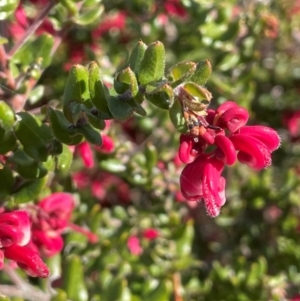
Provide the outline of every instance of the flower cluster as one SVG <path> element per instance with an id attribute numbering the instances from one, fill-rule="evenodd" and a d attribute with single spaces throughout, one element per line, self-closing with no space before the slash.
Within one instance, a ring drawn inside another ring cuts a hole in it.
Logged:
<path id="1" fill-rule="evenodd" d="M 127 242 L 127 246 L 131 254 L 138 256 L 142 254 L 143 253 L 143 249 L 140 243 L 141 242 L 139 237 L 135 235 L 132 235 L 128 238 Z M 156 229 L 152 228 L 148 228 L 143 231 L 142 236 L 145 239 L 149 241 L 152 241 L 159 237 L 159 231 Z"/>
<path id="2" fill-rule="evenodd" d="M 7 212 L 0 214 L 0 268 L 2 268 L 4 263 L 4 257 L 11 260 L 15 261 L 19 267 L 25 270 L 27 274 L 33 277 L 40 277 L 44 278 L 49 276 L 49 269 L 40 257 L 39 253 L 32 250 L 30 247 L 26 246 L 30 240 L 31 236 L 31 228 L 29 216 L 26 211 L 18 210 L 17 211 Z"/>
<path id="3" fill-rule="evenodd" d="M 248 111 L 231 101 L 227 101 L 220 106 L 215 110 L 208 110 L 206 117 L 198 117 L 199 125 L 198 131 L 199 135 L 195 136 L 192 132 L 188 134 L 182 134 L 180 138 L 180 144 L 178 154 L 182 162 L 187 164 L 183 170 L 180 177 L 180 184 L 182 193 L 185 198 L 193 201 L 203 199 L 208 214 L 213 217 L 219 215 L 220 209 L 224 204 L 226 200 L 225 193 L 225 188 L 226 180 L 221 175 L 225 165 L 233 165 L 237 160 L 247 165 L 256 170 L 260 170 L 271 165 L 271 153 L 280 146 L 280 138 L 276 131 L 269 127 L 263 126 L 246 126 L 249 116 Z"/>
<path id="4" fill-rule="evenodd" d="M 31 216 L 32 224 L 32 239 L 29 245 L 33 250 L 40 251 L 44 256 L 50 257 L 60 252 L 63 248 L 64 244 L 62 234 L 68 227 L 87 236 L 88 239 L 92 242 L 96 242 L 98 239 L 96 235 L 78 226 L 69 222 L 75 204 L 72 194 L 60 192 L 56 192 L 41 200 L 37 205 L 33 207 Z"/>

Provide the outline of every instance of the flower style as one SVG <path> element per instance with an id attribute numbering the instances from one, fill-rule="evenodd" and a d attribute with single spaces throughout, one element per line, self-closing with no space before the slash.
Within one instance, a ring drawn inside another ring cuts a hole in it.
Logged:
<path id="1" fill-rule="evenodd" d="M 178 155 L 182 162 L 187 164 L 181 173 L 180 180 L 181 192 L 186 199 L 192 201 L 203 199 L 208 214 L 213 217 L 218 215 L 226 200 L 225 195 L 225 180 L 221 175 L 225 165 L 233 165 L 237 160 L 247 165 L 256 170 L 260 170 L 271 165 L 271 153 L 277 149 L 280 145 L 280 138 L 277 132 L 270 127 L 262 126 L 246 126 L 249 116 L 247 110 L 239 106 L 235 103 L 231 101 L 227 101 L 217 108 L 217 110 L 209 110 L 205 120 L 207 131 L 199 131 L 200 135 L 196 137 L 191 133 L 181 135 Z M 207 147 L 213 144 L 215 148 L 208 153 L 205 152 Z M 203 121 L 199 119 L 200 127 L 205 128 Z M 210 139 L 207 138 L 209 134 Z"/>

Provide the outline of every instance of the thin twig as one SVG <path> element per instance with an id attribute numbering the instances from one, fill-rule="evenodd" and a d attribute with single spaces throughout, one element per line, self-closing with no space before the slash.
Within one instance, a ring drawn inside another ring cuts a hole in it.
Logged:
<path id="1" fill-rule="evenodd" d="M 32 286 L 30 286 L 30 289 L 26 289 L 22 288 L 12 285 L 0 285 L 0 295 L 2 295 L 10 297 L 19 297 L 24 298 L 27 300 L 37 301 L 35 300 L 44 301 L 49 301 L 51 297 L 51 296 L 47 294 L 37 290 Z"/>
<path id="2" fill-rule="evenodd" d="M 56 4 L 56 1 L 51 0 L 48 4 L 36 19 L 30 26 L 26 31 L 22 37 L 13 47 L 9 52 L 8 55 L 9 58 L 13 56 L 27 41 L 42 23 L 47 16 L 48 14 L 51 10 Z"/>
<path id="3" fill-rule="evenodd" d="M 182 298 L 180 290 L 181 290 L 181 277 L 179 273 L 177 272 L 176 271 L 173 275 L 173 281 L 174 297 L 174 301 L 183 301 L 183 298 Z"/>
<path id="4" fill-rule="evenodd" d="M 28 300 L 37 301 L 35 300 L 45 301 L 49 301 L 51 297 L 50 294 L 44 292 L 36 288 L 27 282 L 21 277 L 16 272 L 14 269 L 7 265 L 4 265 L 3 270 L 9 277 L 10 279 L 14 284 L 15 285 L 0 285 L 0 294 L 11 297 L 22 297 Z"/>

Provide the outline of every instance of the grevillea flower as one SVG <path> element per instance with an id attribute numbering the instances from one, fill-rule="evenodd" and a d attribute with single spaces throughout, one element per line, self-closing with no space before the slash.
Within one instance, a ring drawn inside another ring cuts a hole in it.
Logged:
<path id="1" fill-rule="evenodd" d="M 187 12 L 180 2 L 179 0 L 164 0 L 164 8 L 166 12 L 170 15 L 182 18 L 186 18 L 188 16 Z"/>
<path id="2" fill-rule="evenodd" d="M 128 238 L 127 245 L 127 246 L 131 254 L 135 255 L 139 256 L 138 255 L 142 254 L 143 250 L 141 246 L 140 245 L 140 241 L 138 237 L 136 236 L 131 236 Z"/>
<path id="3" fill-rule="evenodd" d="M 215 158 L 211 158 L 207 155 L 202 154 L 196 158 L 196 160 L 191 163 L 186 165 L 181 174 L 180 179 L 181 192 L 186 199 L 193 201 L 203 199 L 205 205 L 207 210 L 208 214 L 213 217 L 217 216 L 220 212 L 220 209 L 224 204 L 226 200 L 225 195 L 225 185 L 226 181 L 221 175 L 224 165 L 221 161 Z"/>
<path id="4" fill-rule="evenodd" d="M 126 13 L 122 11 L 119 11 L 114 14 L 106 16 L 102 22 L 101 22 L 97 28 L 92 31 L 92 35 L 93 39 L 97 39 L 98 37 L 103 36 L 103 35 L 111 30 L 120 30 L 120 31 L 124 29 L 126 24 Z"/>
<path id="5" fill-rule="evenodd" d="M 102 145 L 100 146 L 95 146 L 95 150 L 99 152 L 108 154 L 114 152 L 115 148 L 115 146 L 114 142 L 112 138 L 104 134 L 102 136 Z"/>
<path id="6" fill-rule="evenodd" d="M 31 227 L 28 212 L 20 210 L 15 210 L 17 211 L 8 212 L 0 214 L 0 270 L 3 266 L 4 262 L 4 257 L 11 260 L 15 261 L 19 267 L 25 270 L 30 276 L 37 277 L 49 277 L 49 270 L 38 254 L 25 246 L 30 241 L 31 235 Z"/>
<path id="7" fill-rule="evenodd" d="M 33 241 L 34 245 L 38 247 L 42 254 L 44 254 L 46 257 L 50 257 L 62 251 L 64 244 L 63 239 L 58 231 L 50 231 L 52 230 L 45 231 L 34 229 L 32 232 Z"/>
<path id="8" fill-rule="evenodd" d="M 81 157 L 84 164 L 87 168 L 90 168 L 94 167 L 94 159 L 93 152 L 91 148 L 91 145 L 87 142 L 85 141 L 81 143 L 76 147 L 79 153 L 80 157 Z"/>
<path id="9" fill-rule="evenodd" d="M 284 114 L 283 119 L 283 123 L 286 127 L 288 130 L 291 137 L 291 138 L 296 139 L 300 137 L 300 110 L 295 110 L 297 111 L 288 112 Z"/>
<path id="10" fill-rule="evenodd" d="M 153 228 L 147 228 L 149 229 L 145 229 L 143 233 L 143 237 L 149 240 L 152 240 L 156 239 L 159 235 L 159 234 L 158 230 L 157 230 Z"/>
<path id="11" fill-rule="evenodd" d="M 30 223 L 28 213 L 25 211 L 18 210 L 20 211 L 14 211 L 0 214 L 0 248 L 7 247 L 15 244 L 20 246 L 24 246 L 29 242 L 31 233 L 30 230 Z"/>
<path id="12" fill-rule="evenodd" d="M 292 299 L 289 300 L 291 301 L 300 301 L 300 294 L 298 294 L 294 296 L 293 295 Z"/>
<path id="13" fill-rule="evenodd" d="M 4 255 L 7 259 L 14 260 L 20 268 L 21 268 L 26 271 L 27 274 L 33 277 L 39 277 L 44 278 L 48 277 L 50 273 L 48 268 L 44 262 L 43 262 L 38 253 L 34 252 L 34 251 L 27 247 L 15 245 L 12 245 L 4 249 Z"/>
<path id="14" fill-rule="evenodd" d="M 68 228 L 72 229 L 83 234 L 88 238 L 90 242 L 94 243 L 98 240 L 97 236 L 86 229 L 84 229 L 70 222 L 71 215 L 74 208 L 75 203 L 72 195 L 68 193 L 56 192 L 43 199 L 33 208 L 32 221 L 32 239 L 28 247 L 34 250 L 39 249 L 45 256 L 50 257 L 60 252 L 63 248 L 64 243 L 61 234 Z"/>
<path id="15" fill-rule="evenodd" d="M 4 264 L 4 254 L 3 250 L 0 249 L 0 270 L 3 268 Z"/>
<path id="16" fill-rule="evenodd" d="M 55 230 L 62 230 L 66 227 L 71 215 L 74 208 L 74 200 L 72 195 L 68 193 L 56 192 L 48 196 L 43 199 L 38 203 L 38 207 L 41 209 L 40 214 L 42 218 L 42 222 L 43 229 L 47 229 L 49 227 Z"/>
<path id="17" fill-rule="evenodd" d="M 246 126 L 249 116 L 249 112 L 232 101 L 227 101 L 217 108 L 217 110 L 208 110 L 206 119 L 198 118 L 200 128 L 207 131 L 200 130 L 181 135 L 178 156 L 182 162 L 187 164 L 181 173 L 180 180 L 181 191 L 186 200 L 195 201 L 202 199 L 210 216 L 217 216 L 225 202 L 225 180 L 221 175 L 225 165 L 233 165 L 237 160 L 247 165 L 256 170 L 266 168 L 271 165 L 271 153 L 280 146 L 280 138 L 277 132 L 270 127 L 262 126 Z M 213 150 L 210 146 L 210 152 L 206 153 L 207 146 L 215 145 Z M 195 132 L 200 134 L 195 138 Z"/>

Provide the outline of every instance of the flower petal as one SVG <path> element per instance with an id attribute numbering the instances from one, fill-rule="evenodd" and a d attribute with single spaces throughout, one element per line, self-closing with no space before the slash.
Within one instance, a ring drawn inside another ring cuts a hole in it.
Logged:
<path id="1" fill-rule="evenodd" d="M 186 164 L 191 163 L 193 160 L 194 162 L 195 157 L 191 155 L 191 151 L 193 146 L 193 142 L 191 138 L 189 136 L 185 135 L 182 134 L 180 137 L 180 143 L 178 153 L 178 155 L 181 161 Z"/>
<path id="2" fill-rule="evenodd" d="M 94 165 L 94 160 L 93 153 L 91 147 L 89 143 L 85 141 L 85 142 L 80 143 L 77 147 L 77 148 L 85 166 L 85 167 L 90 168 L 92 168 Z"/>
<path id="3" fill-rule="evenodd" d="M 233 143 L 232 142 L 229 138 L 223 135 L 217 135 L 215 138 L 215 142 L 216 146 L 220 149 L 224 158 L 222 158 L 225 164 L 229 165 L 233 165 L 236 161 L 237 157 L 236 152 L 236 150 Z"/>
<path id="4" fill-rule="evenodd" d="M 263 126 L 245 126 L 241 128 L 240 127 L 239 133 L 242 134 L 248 135 L 254 137 L 264 143 L 269 150 L 269 151 L 273 152 L 274 150 L 278 149 L 281 143 L 281 141 L 280 137 L 277 132 L 273 129 L 269 127 Z"/>
<path id="5" fill-rule="evenodd" d="M 229 137 L 229 138 L 233 143 L 236 149 L 240 151 L 237 157 L 241 163 L 245 163 L 249 166 L 257 170 L 270 166 L 271 162 L 271 153 L 263 143 L 259 140 L 251 136 L 240 134 L 235 134 Z"/>
<path id="6" fill-rule="evenodd" d="M 229 109 L 223 113 L 219 120 L 220 126 L 223 127 L 227 128 L 229 131 L 234 132 L 236 131 L 246 124 L 249 118 L 249 114 L 247 110 L 241 107 L 235 107 Z"/>
<path id="7" fill-rule="evenodd" d="M 215 217 L 219 215 L 221 206 L 225 204 L 225 192 L 224 194 L 225 183 L 224 178 L 221 179 L 220 176 L 223 170 L 224 166 L 223 162 L 214 158 L 210 158 L 212 159 L 208 159 L 204 167 L 203 176 L 203 199 L 208 213 L 211 217 Z"/>
<path id="8" fill-rule="evenodd" d="M 38 277 L 45 278 L 49 276 L 50 274 L 49 270 L 45 263 L 43 262 L 38 253 L 37 253 L 33 251 L 27 247 L 15 245 L 6 248 L 4 248 L 4 254 L 6 258 L 12 260 L 16 261 L 19 267 L 25 270 L 27 274 L 33 277 Z"/>
<path id="9" fill-rule="evenodd" d="M 180 178 L 180 183 L 181 191 L 184 197 L 188 200 L 194 200 L 192 201 L 198 200 L 203 197 L 202 189 L 202 185 L 203 169 L 207 159 L 207 155 L 201 155 L 197 157 L 195 161 L 191 163 L 186 165 L 185 167 L 182 171 Z"/>
<path id="10" fill-rule="evenodd" d="M 30 223 L 28 213 L 25 211 L 19 210 L 15 210 L 17 211 L 8 212 L 0 214 L 0 247 L 7 247 L 13 244 L 17 244 L 21 246 L 25 245 L 29 242 L 31 234 Z"/>

